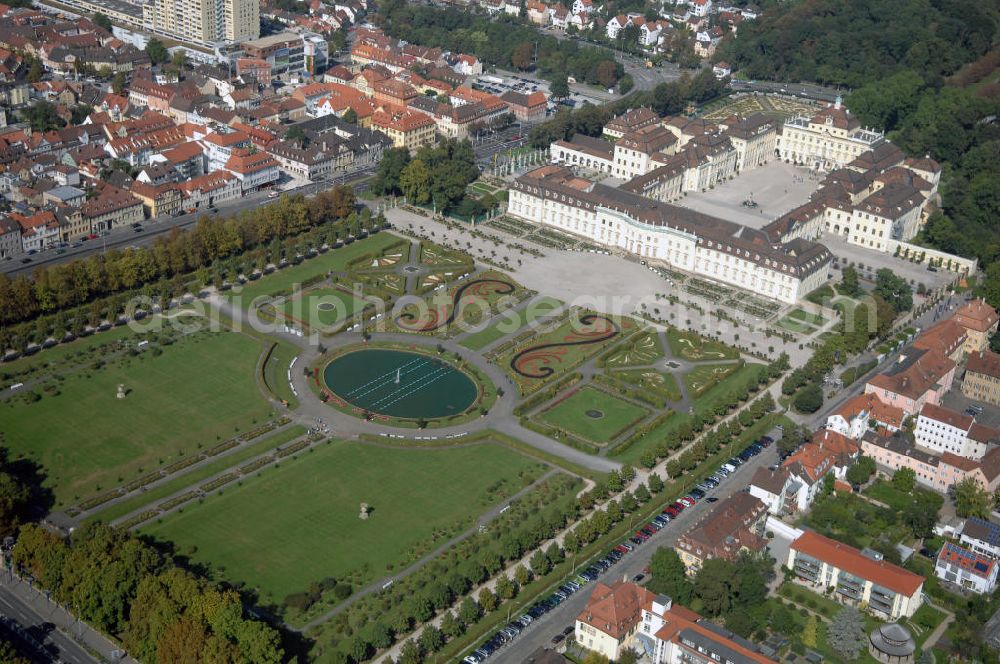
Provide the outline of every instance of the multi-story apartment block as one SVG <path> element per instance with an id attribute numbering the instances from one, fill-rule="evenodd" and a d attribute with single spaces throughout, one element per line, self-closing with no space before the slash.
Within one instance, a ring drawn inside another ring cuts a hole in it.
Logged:
<path id="1" fill-rule="evenodd" d="M 946 493 L 954 484 L 970 478 L 987 491 L 994 492 L 1000 485 L 1000 447 L 992 447 L 981 459 L 977 461 L 948 452 L 936 455 L 917 447 L 898 432 L 887 437 L 870 430 L 863 436 L 861 447 L 864 455 L 872 458 L 879 468 L 891 475 L 901 468 L 908 468 L 914 471 L 917 482 L 941 493 Z"/>
<path id="2" fill-rule="evenodd" d="M 423 113 L 406 110 L 397 110 L 389 111 L 379 110 L 372 115 L 371 127 L 387 135 L 393 142 L 393 147 L 403 147 L 413 152 L 426 145 L 433 145 L 436 135 L 436 125 L 433 118 Z"/>
<path id="3" fill-rule="evenodd" d="M 153 32 L 196 44 L 208 45 L 226 41 L 235 42 L 260 37 L 260 22 L 259 3 L 255 0 L 152 0 L 143 6 L 144 21 Z"/>
<path id="4" fill-rule="evenodd" d="M 914 434 L 916 444 L 938 454 L 950 452 L 956 455 L 974 460 L 980 460 L 991 446 L 1000 443 L 1000 431 L 976 423 L 974 417 L 932 404 L 926 404 L 922 409 L 917 419 Z"/>
<path id="5" fill-rule="evenodd" d="M 674 548 L 685 565 L 686 571 L 691 576 L 696 575 L 706 560 L 717 558 L 733 561 L 744 551 L 759 552 L 766 547 L 767 541 L 762 534 L 768 511 L 767 505 L 749 493 L 740 492 L 719 503 L 705 515 L 703 519 L 681 535 Z"/>
<path id="6" fill-rule="evenodd" d="M 652 664 L 768 664 L 776 661 L 763 653 L 761 648 L 747 640 L 709 621 L 687 608 L 673 603 L 671 598 L 659 594 L 647 603 L 643 609 L 639 633 L 644 645 L 650 645 L 648 652 Z"/>
<path id="7" fill-rule="evenodd" d="M 811 531 L 806 531 L 790 545 L 786 567 L 792 571 L 797 582 L 823 593 L 829 588 L 835 588 L 834 598 L 841 603 L 865 608 L 877 617 L 891 621 L 912 616 L 922 603 L 922 590 L 925 578 L 879 559 L 875 559 L 854 548 Z"/>
<path id="8" fill-rule="evenodd" d="M 637 584 L 618 581 L 608 585 L 598 582 L 595 586 L 584 610 L 577 616 L 575 624 L 575 642 L 585 648 L 598 653 L 612 660 L 617 660 L 623 650 L 631 646 L 643 617 L 643 608 L 651 603 L 654 594 Z"/>
<path id="9" fill-rule="evenodd" d="M 870 379 L 865 388 L 865 393 L 874 393 L 886 404 L 900 409 L 908 416 L 917 415 L 926 403 L 937 404 L 950 389 L 954 378 L 956 363 L 938 350 L 911 348 L 906 350 L 897 362 L 885 372 Z"/>

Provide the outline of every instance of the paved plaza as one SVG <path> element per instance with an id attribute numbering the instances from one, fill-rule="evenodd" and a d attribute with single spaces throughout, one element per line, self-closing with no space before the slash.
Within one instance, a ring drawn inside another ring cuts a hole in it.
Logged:
<path id="1" fill-rule="evenodd" d="M 705 192 L 688 193 L 675 204 L 710 215 L 755 228 L 760 228 L 775 219 L 808 201 L 810 196 L 818 187 L 820 178 L 808 169 L 775 160 L 760 167 L 747 171 Z M 750 209 L 742 204 L 751 197 L 758 207 Z"/>

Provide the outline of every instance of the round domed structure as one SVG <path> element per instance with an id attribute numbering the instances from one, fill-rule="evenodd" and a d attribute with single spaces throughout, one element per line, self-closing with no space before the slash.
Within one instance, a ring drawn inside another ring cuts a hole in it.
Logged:
<path id="1" fill-rule="evenodd" d="M 877 660 L 886 664 L 913 664 L 916 644 L 909 630 L 898 623 L 889 623 L 878 626 L 870 635 L 869 653 Z"/>

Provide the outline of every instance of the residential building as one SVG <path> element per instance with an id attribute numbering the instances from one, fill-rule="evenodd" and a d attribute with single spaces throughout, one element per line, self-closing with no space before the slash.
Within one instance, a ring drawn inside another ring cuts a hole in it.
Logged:
<path id="1" fill-rule="evenodd" d="M 1000 440 L 1000 431 L 976 423 L 972 416 L 932 404 L 925 404 L 917 419 L 914 434 L 916 444 L 938 454 L 948 452 L 977 461 L 982 458 L 991 445 L 996 445 Z"/>
<path id="2" fill-rule="evenodd" d="M 945 542 L 938 554 L 935 566 L 935 575 L 942 580 L 978 594 L 991 594 L 996 589 L 998 573 L 1000 573 L 1000 562 L 950 542 Z"/>
<path id="3" fill-rule="evenodd" d="M 23 244 L 21 236 L 21 225 L 9 217 L 10 216 L 0 216 L 0 259 L 7 259 L 18 256 L 23 253 Z"/>
<path id="4" fill-rule="evenodd" d="M 778 660 L 767 657 L 757 645 L 711 622 L 687 608 L 673 603 L 672 598 L 659 594 L 645 604 L 642 613 L 642 619 L 637 639 L 644 647 L 640 650 L 649 654 L 652 664 L 770 664 Z"/>
<path id="5" fill-rule="evenodd" d="M 512 114 L 519 120 L 527 122 L 536 122 L 544 119 L 546 115 L 547 98 L 544 92 L 536 91 L 529 94 L 524 94 L 510 90 L 501 95 L 500 99 L 507 104 Z"/>
<path id="6" fill-rule="evenodd" d="M 808 166 L 815 170 L 830 170 L 844 166 L 863 153 L 884 142 L 884 133 L 862 128 L 857 118 L 844 106 L 839 99 L 835 102 L 810 117 L 803 116 L 790 119 L 784 123 L 778 142 L 778 150 L 783 160 Z"/>
<path id="7" fill-rule="evenodd" d="M 997 311 L 982 299 L 974 299 L 959 308 L 951 319 L 966 329 L 967 334 L 966 347 L 966 354 L 976 353 L 988 349 L 990 337 L 997 332 L 1000 321 Z"/>
<path id="8" fill-rule="evenodd" d="M 854 548 L 811 531 L 807 531 L 790 544 L 786 567 L 794 572 L 794 580 L 823 594 L 830 587 L 836 588 L 833 597 L 841 603 L 859 607 L 884 620 L 894 621 L 912 616 L 922 603 L 923 577 L 880 559 L 875 559 Z"/>
<path id="9" fill-rule="evenodd" d="M 751 291 L 762 296 L 790 303 L 824 283 L 831 255 L 825 247 L 801 239 L 784 244 L 773 244 L 759 231 L 688 209 L 652 200 L 631 192 L 584 180 L 565 167 L 550 164 L 517 177 L 511 189 L 508 210 L 512 215 L 584 237 L 599 245 L 620 249 L 642 257 L 659 259 L 673 267 Z"/>
<path id="10" fill-rule="evenodd" d="M 1000 486 L 1000 447 L 993 447 L 978 461 L 946 452 L 936 455 L 919 448 L 897 432 L 891 436 L 883 436 L 869 430 L 862 439 L 862 453 L 874 460 L 880 469 L 890 475 L 902 468 L 908 468 L 914 471 L 917 482 L 941 493 L 946 493 L 953 485 L 970 477 L 985 490 L 992 492 Z"/>
<path id="11" fill-rule="evenodd" d="M 232 155 L 226 163 L 223 169 L 235 175 L 240 182 L 243 194 L 253 191 L 276 182 L 280 176 L 279 162 L 267 152 L 255 152 L 242 148 L 233 149 Z"/>
<path id="12" fill-rule="evenodd" d="M 130 187 L 129 191 L 142 202 L 149 217 L 154 218 L 160 215 L 170 215 L 181 209 L 183 195 L 179 187 L 172 182 L 156 185 L 149 184 L 136 180 Z"/>
<path id="13" fill-rule="evenodd" d="M 204 172 L 212 172 L 222 169 L 236 150 L 243 150 L 251 148 L 252 144 L 250 136 L 243 132 L 237 131 L 230 131 L 226 133 L 211 132 L 201 138 L 198 142 L 204 155 Z"/>
<path id="14" fill-rule="evenodd" d="M 260 29 L 259 1 L 251 0 L 153 0 L 143 6 L 144 19 L 153 32 L 183 41 L 204 45 L 210 45 L 225 41 L 236 42 L 259 37 Z"/>
<path id="15" fill-rule="evenodd" d="M 913 347 L 927 350 L 936 349 L 958 364 L 967 352 L 967 330 L 952 317 L 936 323 L 920 334 L 913 342 Z"/>
<path id="16" fill-rule="evenodd" d="M 50 247 L 60 241 L 59 223 L 54 213 L 46 210 L 41 210 L 29 215 L 13 212 L 9 213 L 10 218 L 19 223 L 21 231 L 20 235 L 23 251 L 28 252 L 41 251 Z"/>
<path id="17" fill-rule="evenodd" d="M 963 395 L 975 400 L 994 405 L 1000 405 L 1000 355 L 987 350 L 980 350 L 969 355 L 966 365 L 966 369 L 961 389 Z"/>
<path id="18" fill-rule="evenodd" d="M 195 211 L 199 209 L 211 207 L 240 198 L 242 194 L 241 181 L 229 171 L 217 171 L 198 176 L 179 184 L 178 187 L 183 195 L 183 207 L 189 211 Z"/>
<path id="19" fill-rule="evenodd" d="M 830 429 L 823 429 L 816 432 L 810 441 L 802 446 L 782 463 L 782 468 L 788 473 L 792 483 L 786 492 L 792 500 L 785 502 L 784 506 L 787 511 L 805 511 L 813 502 L 828 474 L 832 474 L 835 479 L 844 479 L 847 469 L 857 459 L 860 449 L 857 443 L 848 437 Z"/>
<path id="20" fill-rule="evenodd" d="M 100 191 L 97 197 L 83 203 L 80 208 L 83 217 L 90 227 L 93 234 L 141 222 L 144 218 L 144 210 L 143 203 L 125 190 L 106 184 Z"/>
<path id="21" fill-rule="evenodd" d="M 903 410 L 886 404 L 874 393 L 870 392 L 857 395 L 848 400 L 835 412 L 827 417 L 826 427 L 852 439 L 859 440 L 870 428 L 882 428 L 890 432 L 898 431 L 901 427 L 905 416 Z"/>
<path id="22" fill-rule="evenodd" d="M 336 170 L 346 170 L 353 162 L 353 154 L 344 140 L 334 136 L 311 141 L 305 146 L 289 141 L 281 141 L 273 143 L 267 150 L 278 162 L 282 171 L 291 177 L 303 180 L 319 180 L 328 178 Z"/>
<path id="23" fill-rule="evenodd" d="M 401 109 L 392 111 L 378 110 L 373 114 L 371 124 L 372 128 L 385 134 L 392 140 L 394 147 L 404 147 L 413 152 L 426 145 L 431 145 L 435 142 L 436 130 L 436 125 L 433 118 L 423 113 Z"/>
<path id="24" fill-rule="evenodd" d="M 911 348 L 905 350 L 896 363 L 885 372 L 870 379 L 865 388 L 865 393 L 874 393 L 886 404 L 900 409 L 908 416 L 917 415 L 926 403 L 938 404 L 951 387 L 954 378 L 956 363 L 936 349 L 925 349 Z"/>
<path id="25" fill-rule="evenodd" d="M 757 469 L 751 480 L 748 488 L 749 494 L 762 502 L 767 508 L 768 513 L 777 516 L 783 515 L 790 510 L 785 506 L 796 505 L 799 483 L 792 480 L 789 472 L 781 468 L 773 469 L 761 467 Z"/>
<path id="26" fill-rule="evenodd" d="M 720 502 L 706 514 L 704 518 L 680 536 L 674 548 L 684 564 L 688 575 L 695 576 L 706 560 L 718 558 L 734 562 L 743 551 L 760 552 L 766 547 L 767 541 L 762 534 L 768 511 L 767 504 L 749 493 L 739 492 Z"/>
<path id="27" fill-rule="evenodd" d="M 654 595 L 644 588 L 633 583 L 618 581 L 608 585 L 601 582 L 596 583 L 586 606 L 576 619 L 575 626 L 575 641 L 581 646 L 605 656 L 609 659 L 616 660 L 624 649 L 631 647 L 643 617 L 643 608 L 653 600 Z"/>
<path id="28" fill-rule="evenodd" d="M 978 517 L 969 517 L 965 523 L 959 538 L 961 545 L 979 554 L 991 559 L 1000 559 L 1000 525 Z"/>

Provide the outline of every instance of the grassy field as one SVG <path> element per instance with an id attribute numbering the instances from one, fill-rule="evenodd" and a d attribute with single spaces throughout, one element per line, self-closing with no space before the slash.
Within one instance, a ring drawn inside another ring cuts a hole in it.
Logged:
<path id="1" fill-rule="evenodd" d="M 254 298 L 290 290 L 294 285 L 330 271 L 346 271 L 348 262 L 367 253 L 379 252 L 391 245 L 400 241 L 400 237 L 382 232 L 338 249 L 333 249 L 315 258 L 303 261 L 299 265 L 288 267 L 232 290 L 226 295 L 234 302 L 239 297 L 239 307 L 248 308 Z"/>
<path id="2" fill-rule="evenodd" d="M 524 307 L 515 311 L 511 310 L 506 311 L 499 315 L 496 320 L 481 330 L 471 333 L 459 343 L 472 350 L 479 350 L 508 335 L 519 331 L 525 326 L 537 320 L 546 318 L 563 305 L 562 301 L 546 296 L 542 296 L 532 300 Z"/>
<path id="3" fill-rule="evenodd" d="M 300 425 L 293 425 L 235 450 L 189 472 L 180 474 L 133 497 L 114 504 L 86 519 L 87 522 L 98 521 L 111 522 L 143 507 L 165 498 L 187 487 L 201 482 L 212 476 L 300 437 L 306 433 L 306 428 Z"/>
<path id="4" fill-rule="evenodd" d="M 351 575 L 356 585 L 389 574 L 414 556 L 419 546 L 444 529 L 470 526 L 475 518 L 541 474 L 544 466 L 504 447 L 492 444 L 455 448 L 421 449 L 391 448 L 359 443 L 337 441 L 288 461 L 183 511 L 143 529 L 142 533 L 177 543 L 179 552 L 192 551 L 194 561 L 211 565 L 216 577 L 244 582 L 260 591 L 262 602 L 280 602 L 287 594 L 305 590 L 309 583 L 328 577 L 342 579 Z M 373 508 L 369 520 L 358 519 L 359 503 L 365 501 Z"/>
<path id="5" fill-rule="evenodd" d="M 262 349 L 260 343 L 241 334 L 201 332 L 181 339 L 158 354 L 151 348 L 134 357 L 119 358 L 95 370 L 91 364 L 84 371 L 69 373 L 58 386 L 58 395 L 46 394 L 34 404 L 18 400 L 10 402 L 3 417 L 6 445 L 15 456 L 24 455 L 37 461 L 45 468 L 59 504 L 64 504 L 117 485 L 179 458 L 180 453 L 192 453 L 198 444 L 209 446 L 268 418 L 271 412 L 254 379 L 255 366 Z M 128 395 L 122 400 L 116 399 L 117 384 L 124 384 Z"/>
<path id="6" fill-rule="evenodd" d="M 607 392 L 592 386 L 585 386 L 538 416 L 541 421 L 587 439 L 600 443 L 609 443 L 620 433 L 650 413 L 647 409 L 618 398 Z"/>
<path id="7" fill-rule="evenodd" d="M 668 343 L 674 356 L 683 358 L 690 361 L 712 361 L 737 358 L 739 354 L 736 349 L 717 341 L 712 340 L 690 331 L 684 331 L 671 327 L 667 332 Z"/>
<path id="8" fill-rule="evenodd" d="M 674 375 L 651 368 L 621 369 L 608 372 L 611 376 L 659 395 L 670 401 L 679 401 L 683 398 Z"/>
<path id="9" fill-rule="evenodd" d="M 690 397 L 695 398 L 699 397 L 712 387 L 739 369 L 739 363 L 729 363 L 727 364 L 716 364 L 699 366 L 684 375 L 683 379 Z"/>
<path id="10" fill-rule="evenodd" d="M 282 306 L 282 314 L 287 318 L 313 327 L 318 326 L 331 326 L 343 321 L 365 307 L 366 303 L 363 299 L 337 288 L 327 286 L 314 288 L 305 291 L 299 296 L 287 299 Z"/>

